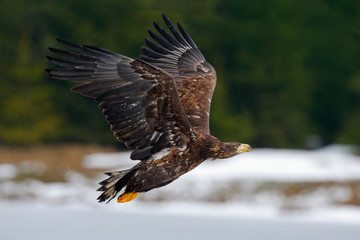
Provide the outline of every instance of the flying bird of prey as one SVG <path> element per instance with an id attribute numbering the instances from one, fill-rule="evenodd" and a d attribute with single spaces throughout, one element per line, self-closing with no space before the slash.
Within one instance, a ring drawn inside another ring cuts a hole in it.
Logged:
<path id="1" fill-rule="evenodd" d="M 141 47 L 143 54 L 137 60 L 95 46 L 79 45 L 62 40 L 57 40 L 70 50 L 64 50 L 49 48 L 57 57 L 47 56 L 50 62 L 61 67 L 56 69 L 47 69 L 49 76 L 55 79 L 74 81 L 80 83 L 71 90 L 85 96 L 93 98 L 98 102 L 102 112 L 118 140 L 124 142 L 128 148 L 133 149 L 130 158 L 134 160 L 141 160 L 131 169 L 106 173 L 110 177 L 99 183 L 102 193 L 98 198 L 99 202 L 110 201 L 124 189 L 117 202 L 127 202 L 132 200 L 141 192 L 145 192 L 168 184 L 196 167 L 207 159 L 221 159 L 228 158 L 241 153 L 251 151 L 251 147 L 247 144 L 233 142 L 223 143 L 209 133 L 209 119 L 210 105 L 216 82 L 216 71 L 206 60 L 192 39 L 182 26 L 177 22 L 177 29 L 163 13 L 163 19 L 168 29 L 167 31 L 155 22 L 153 23 L 157 33 L 148 29 L 151 39 L 145 38 L 146 47 Z"/>

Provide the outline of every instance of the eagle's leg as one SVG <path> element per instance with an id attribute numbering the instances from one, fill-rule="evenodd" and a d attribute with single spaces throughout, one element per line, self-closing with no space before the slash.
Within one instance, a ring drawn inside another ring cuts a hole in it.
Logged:
<path id="1" fill-rule="evenodd" d="M 128 202 L 136 198 L 139 192 L 131 192 L 127 193 L 125 192 L 123 193 L 118 197 L 117 202 L 120 203 Z"/>

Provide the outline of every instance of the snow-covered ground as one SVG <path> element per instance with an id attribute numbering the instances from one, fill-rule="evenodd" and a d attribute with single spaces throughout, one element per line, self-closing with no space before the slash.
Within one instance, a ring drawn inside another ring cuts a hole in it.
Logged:
<path id="1" fill-rule="evenodd" d="M 317 150 L 310 151 L 302 150 L 272 149 L 256 149 L 251 153 L 245 153 L 237 156 L 230 159 L 211 161 L 206 162 L 185 176 L 189 178 L 194 178 L 198 181 L 211 179 L 216 180 L 231 180 L 235 179 L 242 180 L 257 180 L 288 181 L 298 181 L 339 180 L 351 180 L 353 179 L 360 180 L 360 157 L 353 154 L 353 148 L 348 146 L 337 145 L 334 145 Z M 102 154 L 100 153 L 89 155 L 84 159 L 84 165 L 88 168 L 113 168 L 126 166 L 129 167 L 134 165 L 135 161 L 129 161 L 130 152 L 124 152 L 122 153 L 110 153 Z M 118 161 L 123 158 L 126 161 Z"/>
<path id="2" fill-rule="evenodd" d="M 55 207 L 51 208 L 20 204 L 8 203 L 4 205 L 0 204 L 1 217 L 0 232 L 0 238 L 8 240 L 22 239 L 53 240 L 76 239 L 96 240 L 103 239 L 158 239 L 162 240 L 191 239 L 204 239 L 208 240 L 229 239 L 261 240 L 265 239 L 284 240 L 316 240 L 322 239 L 331 240 L 358 240 L 360 233 L 360 225 L 354 222 L 350 223 L 313 220 L 311 217 L 305 218 L 289 217 L 265 218 L 254 214 L 250 216 L 236 216 L 224 214 L 214 215 L 198 214 L 200 208 L 200 212 L 205 210 L 218 212 L 217 207 L 209 206 L 205 207 L 186 205 L 177 205 L 161 207 L 160 205 L 151 206 L 140 206 L 136 209 L 126 209 L 125 205 L 115 209 L 83 208 Z M 174 213 L 172 209 L 177 209 Z"/>
<path id="3" fill-rule="evenodd" d="M 313 151 L 262 149 L 255 149 L 254 152 L 240 155 L 231 159 L 206 162 L 174 182 L 162 188 L 142 194 L 130 203 L 118 204 L 114 201 L 106 205 L 97 203 L 96 183 L 107 176 L 101 175 L 93 179 L 76 172 L 69 172 L 66 177 L 68 181 L 61 183 L 45 183 L 34 180 L 19 182 L 12 181 L 19 169 L 11 164 L 0 164 L 0 239 L 108 239 L 112 238 L 155 239 L 340 239 L 360 239 L 360 206 L 341 204 L 360 192 L 360 157 L 353 154 L 352 148 L 336 145 Z M 100 153 L 87 156 L 82 163 L 88 168 L 114 170 L 130 167 L 136 162 L 129 160 L 129 153 L 104 154 Z M 283 194 L 296 186 L 296 194 Z"/>

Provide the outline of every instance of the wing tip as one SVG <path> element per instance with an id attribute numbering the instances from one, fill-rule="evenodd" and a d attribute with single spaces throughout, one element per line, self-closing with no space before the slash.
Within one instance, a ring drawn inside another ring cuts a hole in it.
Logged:
<path id="1" fill-rule="evenodd" d="M 162 13 L 162 17 L 164 20 L 165 21 L 170 19 L 164 14 L 166 13 Z"/>
<path id="2" fill-rule="evenodd" d="M 71 43 L 65 40 L 58 38 L 56 38 L 56 41 L 63 45 L 67 46 L 71 44 Z"/>
<path id="3" fill-rule="evenodd" d="M 155 28 L 156 29 L 161 29 L 161 26 L 155 21 L 153 21 L 153 25 Z"/>
<path id="4" fill-rule="evenodd" d="M 48 50 L 54 53 L 59 49 L 57 49 L 52 47 L 48 47 Z"/>

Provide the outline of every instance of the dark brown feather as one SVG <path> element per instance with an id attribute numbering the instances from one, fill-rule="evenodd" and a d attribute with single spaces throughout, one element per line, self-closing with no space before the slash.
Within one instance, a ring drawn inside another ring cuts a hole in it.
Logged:
<path id="1" fill-rule="evenodd" d="M 52 52 L 57 53 L 67 58 L 48 57 L 51 62 L 63 67 L 57 69 L 49 70 L 50 77 L 63 80 L 71 80 L 81 83 L 72 89 L 72 90 L 88 97 L 92 97 L 98 101 L 102 110 L 116 137 L 130 148 L 135 149 L 132 155 L 132 159 L 146 159 L 151 155 L 165 148 L 178 147 L 186 145 L 192 137 L 191 127 L 180 102 L 173 77 L 164 71 L 141 60 L 136 60 L 96 47 L 78 45 L 63 41 L 59 42 L 72 49 L 71 52 L 60 50 L 51 49 Z"/>
<path id="2" fill-rule="evenodd" d="M 172 75 L 175 79 L 180 100 L 191 126 L 199 132 L 209 135 L 209 117 L 211 100 L 216 83 L 216 73 L 214 69 L 205 59 L 191 38 L 180 24 L 178 23 L 179 32 L 176 28 L 164 14 L 163 19 L 173 36 L 154 21 L 154 26 L 160 35 L 157 34 L 150 30 L 149 31 L 150 36 L 155 42 L 145 38 L 145 42 L 149 48 L 143 47 L 141 49 L 145 56 L 140 56 L 141 59 L 161 68 Z"/>

